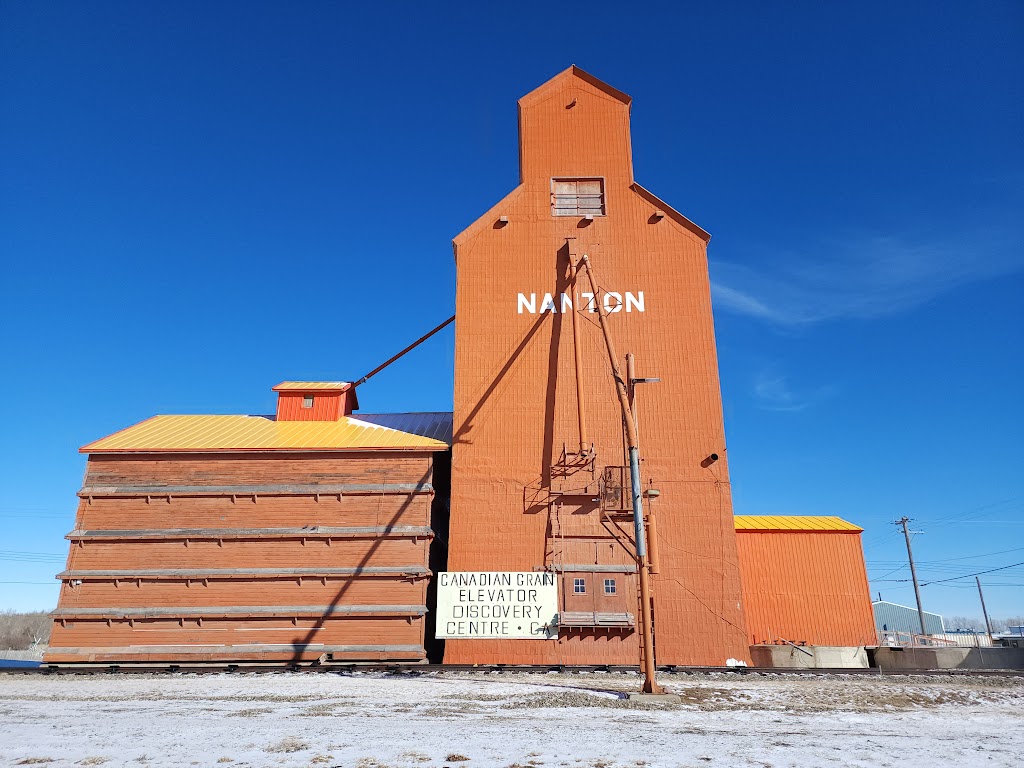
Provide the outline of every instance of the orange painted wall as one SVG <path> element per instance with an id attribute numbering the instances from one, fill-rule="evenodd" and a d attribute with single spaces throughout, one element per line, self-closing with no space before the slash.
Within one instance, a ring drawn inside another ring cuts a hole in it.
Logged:
<path id="1" fill-rule="evenodd" d="M 343 405 L 349 393 L 334 392 L 327 393 L 279 392 L 277 411 L 277 421 L 337 421 L 343 414 Z M 314 397 L 312 407 L 308 408 L 302 408 L 304 399 L 309 393 Z"/>
<path id="2" fill-rule="evenodd" d="M 633 184 L 628 98 L 572 68 L 520 100 L 521 185 L 454 240 L 457 272 L 453 470 L 449 570 L 529 570 L 559 564 L 615 564 L 621 557 L 592 500 L 603 465 L 624 465 L 621 417 L 596 314 L 580 313 L 588 433 L 598 453 L 595 471 L 558 480 L 550 471 L 564 447 L 578 447 L 571 316 L 560 312 L 518 312 L 517 293 L 557 296 L 567 288 L 568 237 L 579 255 L 588 254 L 604 290 L 644 294 L 644 311 L 618 312 L 609 319 L 619 354 L 635 353 L 638 375 L 660 377 L 662 381 L 638 390 L 643 481 L 662 491 L 657 504 L 661 573 L 654 578 L 658 664 L 724 665 L 728 658 L 749 659 L 742 607 L 704 235 L 701 230 Z M 453 663 L 637 663 L 636 633 L 606 637 L 598 632 L 545 641 L 447 641 L 445 659 Z M 551 177 L 604 178 L 607 214 L 588 223 L 576 217 L 553 217 L 551 209 Z M 574 484 L 583 496 L 557 497 L 552 491 Z M 712 452 L 724 457 L 705 470 L 699 463 Z"/>
<path id="3" fill-rule="evenodd" d="M 56 663 L 95 661 L 263 660 L 272 661 L 310 660 L 328 652 L 338 659 L 423 659 L 432 501 L 433 459 L 430 453 L 389 454 L 358 452 L 342 455 L 313 451 L 300 453 L 90 455 L 61 588 L 47 660 Z M 372 616 L 322 616 L 324 606 L 351 608 L 369 605 Z M 361 488 L 350 495 L 316 494 L 319 486 Z M 263 495 L 245 495 L 241 490 L 256 487 L 271 489 Z M 170 487 L 177 489 L 171 496 L 146 495 Z M 230 615 L 217 616 L 222 606 Z"/>
<path id="4" fill-rule="evenodd" d="M 811 645 L 858 646 L 876 645 L 876 633 L 865 566 L 859 533 L 819 532 L 738 532 L 737 539 L 743 586 L 743 599 L 751 644 L 774 643 L 781 638 L 797 643 L 805 642 Z"/>
<path id="5" fill-rule="evenodd" d="M 74 619 L 55 623 L 52 633 L 52 644 L 44 658 L 49 663 L 88 662 L 156 661 L 186 663 L 190 661 L 288 661 L 311 660 L 326 652 L 338 659 L 372 660 L 391 659 L 422 660 L 423 618 L 390 617 L 302 618 L 294 620 L 280 618 L 208 618 L 201 621 L 169 619 L 114 620 Z M 384 646 L 391 650 L 372 650 Z"/>

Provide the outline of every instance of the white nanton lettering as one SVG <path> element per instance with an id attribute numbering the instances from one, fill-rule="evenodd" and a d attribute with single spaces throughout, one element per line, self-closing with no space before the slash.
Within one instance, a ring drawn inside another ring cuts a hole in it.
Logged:
<path id="1" fill-rule="evenodd" d="M 557 298 L 551 293 L 544 293 L 538 310 L 536 293 L 517 293 L 517 309 L 519 314 L 527 313 L 531 314 L 544 313 L 566 313 L 573 311 L 573 298 L 571 294 L 561 293 Z M 645 296 L 643 291 L 622 293 L 611 291 L 603 293 L 602 303 L 606 312 L 610 314 L 621 312 L 624 308 L 627 313 L 635 312 L 645 312 Z M 597 313 L 597 304 L 594 293 L 580 292 L 582 300 L 580 307 L 591 313 Z"/>

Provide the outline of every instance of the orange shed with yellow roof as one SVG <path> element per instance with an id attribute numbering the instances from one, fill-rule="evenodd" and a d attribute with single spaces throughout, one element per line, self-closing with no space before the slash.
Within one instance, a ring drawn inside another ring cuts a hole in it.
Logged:
<path id="1" fill-rule="evenodd" d="M 735 523 L 747 627 L 751 645 L 786 643 L 833 646 L 873 646 L 877 641 L 869 589 L 861 542 L 861 528 L 838 517 L 814 516 L 736 516 Z"/>

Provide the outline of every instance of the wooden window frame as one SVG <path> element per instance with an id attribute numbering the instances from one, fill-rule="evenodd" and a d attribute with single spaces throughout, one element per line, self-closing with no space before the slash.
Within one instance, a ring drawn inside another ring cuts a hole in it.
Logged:
<path id="1" fill-rule="evenodd" d="M 573 582 L 573 594 L 578 595 L 587 594 L 586 586 L 586 582 L 585 578 L 579 577 L 574 577 Z"/>
<path id="2" fill-rule="evenodd" d="M 606 578 L 603 580 L 604 590 L 604 594 L 607 596 L 617 595 L 617 580 L 614 578 Z"/>
<path id="3" fill-rule="evenodd" d="M 303 395 L 303 401 L 301 407 L 304 409 L 311 409 L 314 407 L 315 397 L 314 395 Z"/>
<path id="4" fill-rule="evenodd" d="M 551 209 L 553 217 L 570 217 L 581 218 L 586 216 L 597 217 L 607 216 L 607 194 L 605 177 L 551 177 Z M 598 209 L 581 209 L 579 204 L 580 200 L 580 194 L 574 195 L 576 203 L 571 211 L 567 205 L 559 206 L 557 197 L 570 197 L 566 195 L 556 196 L 555 189 L 557 183 L 571 183 L 577 183 L 582 182 L 596 182 L 600 185 L 599 204 Z"/>

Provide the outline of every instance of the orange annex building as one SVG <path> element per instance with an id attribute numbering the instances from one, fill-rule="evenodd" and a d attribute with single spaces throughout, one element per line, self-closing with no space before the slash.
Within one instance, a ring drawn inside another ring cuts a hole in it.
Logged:
<path id="1" fill-rule="evenodd" d="M 629 96 L 573 66 L 519 100 L 520 184 L 453 240 L 456 269 L 454 413 L 358 414 L 356 385 L 346 382 L 285 382 L 277 386 L 275 415 L 157 416 L 85 446 L 86 469 L 47 655 L 47 664 L 439 662 L 451 664 L 636 665 L 641 654 L 639 578 L 623 415 L 600 321 L 604 315 L 636 421 L 649 555 L 655 662 L 662 666 L 719 666 L 751 662 L 751 645 L 783 643 L 852 646 L 876 644 L 859 527 L 832 517 L 733 517 L 707 259 L 708 233 L 635 182 L 632 165 Z M 541 572 L 558 587 L 557 619 L 543 625 L 544 639 L 434 638 L 439 572 Z"/>
<path id="2" fill-rule="evenodd" d="M 877 645 L 877 637 L 861 540 L 861 528 L 837 517 L 795 516 L 740 516 L 735 518 L 745 613 L 751 645 L 789 643 L 801 645 L 856 647 Z"/>
<path id="3" fill-rule="evenodd" d="M 450 414 L 352 415 L 356 392 L 345 382 L 285 382 L 279 386 L 276 416 L 158 416 L 81 448 L 89 456 L 65 572 L 58 575 L 62 583 L 47 662 L 266 661 L 305 663 L 325 657 L 336 660 L 424 660 L 432 509 L 437 498 L 434 487 L 435 455 L 442 454 L 442 484 L 446 484 Z"/>

